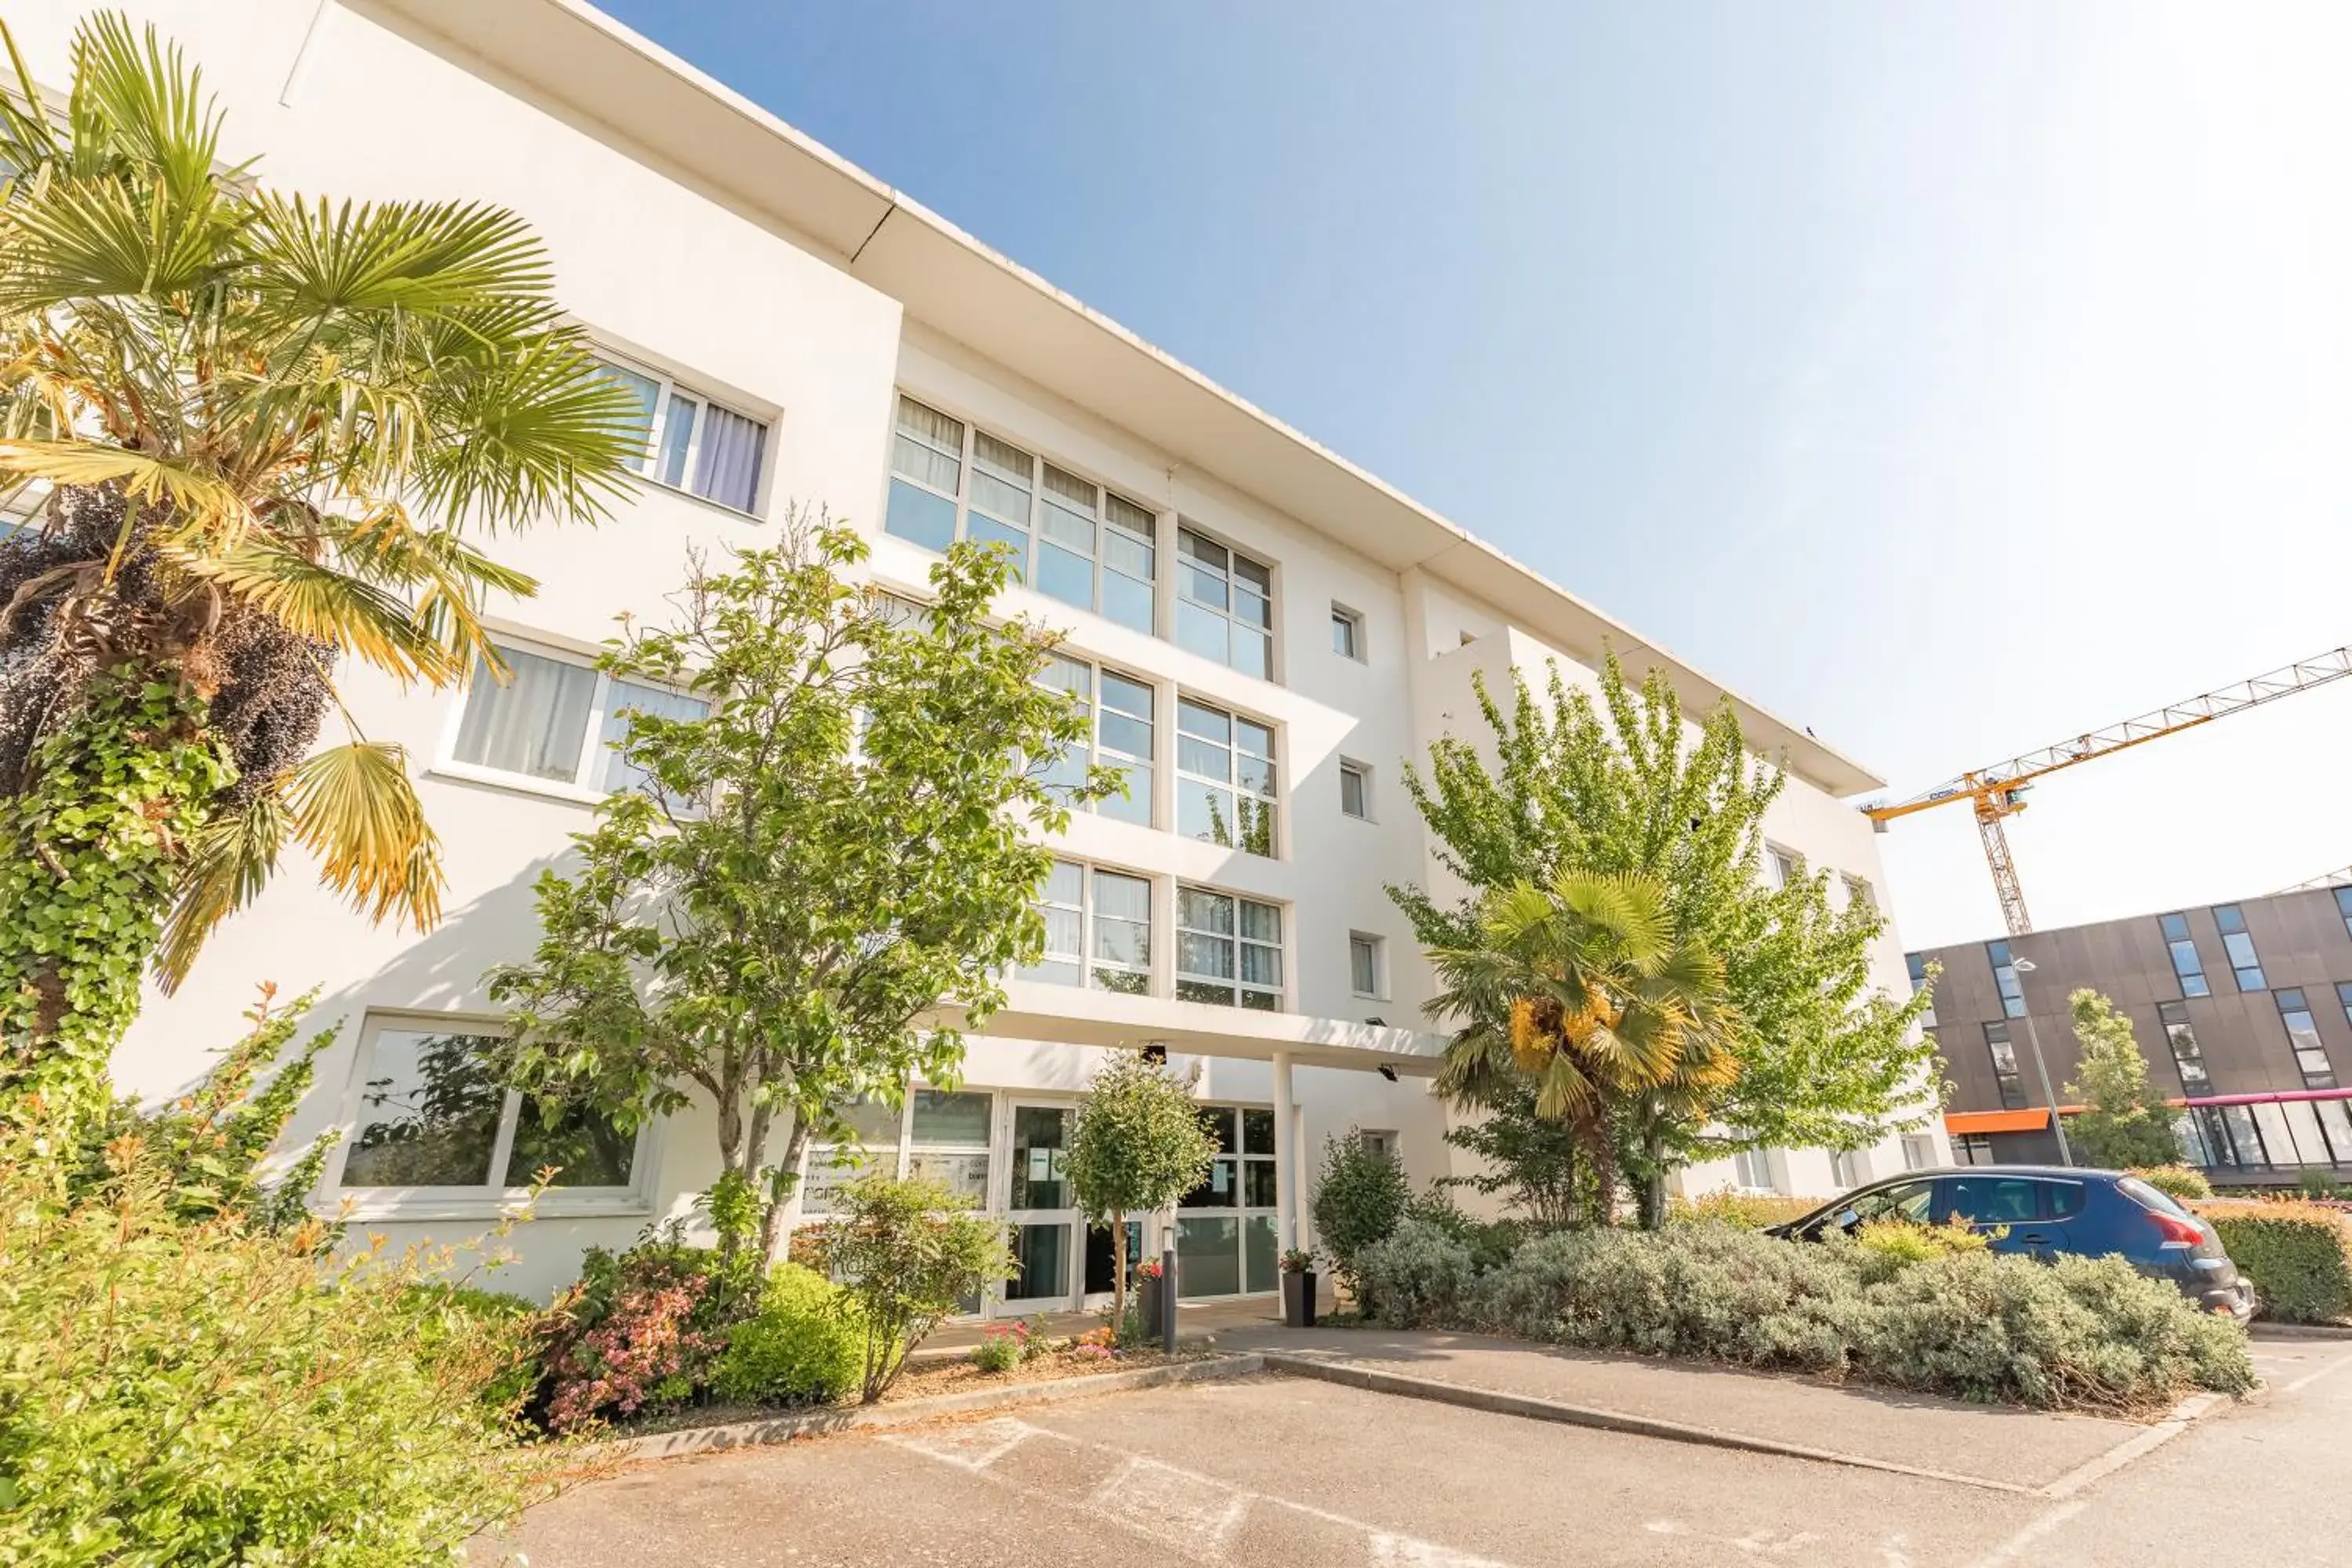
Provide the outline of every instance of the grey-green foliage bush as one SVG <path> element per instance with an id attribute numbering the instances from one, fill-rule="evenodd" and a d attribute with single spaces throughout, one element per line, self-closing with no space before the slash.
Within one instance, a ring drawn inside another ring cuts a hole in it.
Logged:
<path id="1" fill-rule="evenodd" d="M 2169 1284 L 2143 1278 L 2120 1259 L 2063 1258 L 2053 1266 L 1981 1251 L 1934 1256 L 1889 1268 L 1887 1258 L 1848 1243 L 1795 1244 L 1718 1225 L 1696 1224 L 1656 1234 L 1600 1229 L 1556 1233 L 1528 1243 L 1503 1267 L 1464 1284 L 1470 1251 L 1433 1227 L 1410 1224 L 1366 1258 L 1366 1286 L 1386 1321 L 1496 1331 L 1546 1342 L 1861 1377 L 1919 1390 L 2050 1407 L 2148 1409 L 2195 1387 L 2239 1394 L 2253 1385 L 2244 1337 L 2229 1323 L 2199 1312 Z"/>
<path id="2" fill-rule="evenodd" d="M 1405 1216 L 1412 1194 L 1400 1163 L 1366 1144 L 1359 1131 L 1351 1129 L 1346 1136 L 1327 1138 L 1323 1166 L 1312 1205 L 1316 1233 L 1332 1263 L 1333 1273 L 1360 1300 L 1363 1295 L 1358 1259 L 1365 1249 L 1390 1237 Z"/>
<path id="3" fill-rule="evenodd" d="M 832 1402 L 860 1384 L 866 1330 L 856 1304 L 845 1292 L 812 1268 L 784 1261 L 771 1270 L 755 1315 L 730 1326 L 711 1377 L 712 1392 L 729 1402 L 788 1405 Z"/>

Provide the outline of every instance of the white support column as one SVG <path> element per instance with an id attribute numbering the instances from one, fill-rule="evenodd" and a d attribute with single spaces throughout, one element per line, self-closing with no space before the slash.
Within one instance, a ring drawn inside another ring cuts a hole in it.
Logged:
<path id="1" fill-rule="evenodd" d="M 1306 1167 L 1313 1152 L 1306 1140 L 1303 1106 L 1294 1106 L 1291 1146 L 1295 1152 L 1297 1192 L 1296 1205 L 1297 1236 L 1295 1246 L 1311 1250 L 1318 1245 L 1313 1232 L 1311 1200 L 1304 1189 Z"/>
<path id="2" fill-rule="evenodd" d="M 1275 1102 L 1275 1163 L 1276 1166 L 1278 1248 L 1286 1251 L 1300 1246 L 1298 1223 L 1299 1208 L 1294 1163 L 1296 1152 L 1295 1112 L 1291 1058 L 1287 1053 L 1276 1052 L 1272 1058 Z"/>

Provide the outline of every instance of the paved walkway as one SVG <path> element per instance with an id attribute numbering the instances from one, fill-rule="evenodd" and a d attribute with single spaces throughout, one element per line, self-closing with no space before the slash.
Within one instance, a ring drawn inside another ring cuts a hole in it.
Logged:
<path id="1" fill-rule="evenodd" d="M 1279 1330 L 1281 1314 L 1278 1298 L 1265 1296 L 1202 1302 L 1180 1303 L 1178 1321 L 1180 1340 L 1215 1339 L 1221 1345 L 1234 1330 Z M 1034 1334 L 1070 1337 L 1104 1326 L 1108 1321 L 1108 1310 L 1100 1311 L 1037 1313 L 1024 1317 Z M 978 1344 L 987 1330 L 1004 1321 L 1001 1318 L 992 1322 L 961 1323 L 942 1329 L 926 1340 L 918 1354 L 961 1353 Z"/>

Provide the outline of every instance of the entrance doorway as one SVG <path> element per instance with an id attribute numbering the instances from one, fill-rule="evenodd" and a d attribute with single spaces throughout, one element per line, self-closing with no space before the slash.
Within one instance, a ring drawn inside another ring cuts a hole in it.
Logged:
<path id="1" fill-rule="evenodd" d="M 1009 1179 L 1006 1218 L 1011 1227 L 1016 1271 L 1004 1289 L 1001 1308 L 1007 1316 L 1066 1310 L 1074 1305 L 1079 1223 L 1064 1166 L 1074 1109 L 1066 1105 L 1014 1102 L 1011 1110 Z"/>

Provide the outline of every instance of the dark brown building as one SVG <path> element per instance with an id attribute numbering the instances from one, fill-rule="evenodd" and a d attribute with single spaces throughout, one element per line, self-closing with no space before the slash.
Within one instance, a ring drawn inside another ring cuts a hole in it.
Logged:
<path id="1" fill-rule="evenodd" d="M 1915 985 L 1930 963 L 1940 965 L 1931 1026 L 1956 1090 L 1946 1117 L 1957 1158 L 1981 1163 L 2051 1160 L 2057 1154 L 2033 1048 L 2036 1037 L 2062 1110 L 2078 1058 L 2067 1007 L 2070 993 L 2085 986 L 2102 993 L 2129 1016 L 2154 1082 L 2180 1105 L 2184 1149 L 2218 1181 L 2247 1184 L 2294 1180 L 2305 1169 L 2349 1171 L 2352 1167 L 2352 885 L 2179 910 L 1909 954 Z"/>

